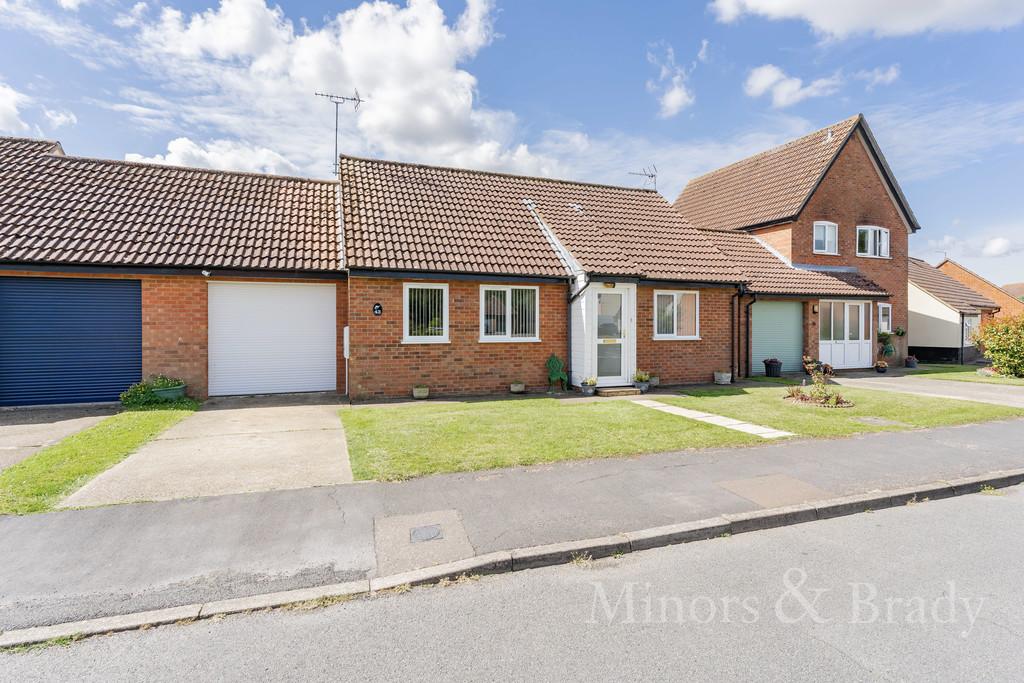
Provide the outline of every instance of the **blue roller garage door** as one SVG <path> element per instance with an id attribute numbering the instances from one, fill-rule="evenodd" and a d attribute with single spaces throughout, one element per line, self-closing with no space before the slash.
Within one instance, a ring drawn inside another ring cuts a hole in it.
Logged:
<path id="1" fill-rule="evenodd" d="M 765 374 L 764 359 L 776 358 L 782 361 L 782 372 L 794 372 L 802 370 L 803 340 L 803 311 L 801 302 L 769 301 L 761 301 L 752 305 L 751 336 L 751 374 Z"/>
<path id="2" fill-rule="evenodd" d="M 89 279 L 0 277 L 0 405 L 24 405 L 117 400 L 119 393 L 141 378 L 141 287 L 139 281 Z"/>

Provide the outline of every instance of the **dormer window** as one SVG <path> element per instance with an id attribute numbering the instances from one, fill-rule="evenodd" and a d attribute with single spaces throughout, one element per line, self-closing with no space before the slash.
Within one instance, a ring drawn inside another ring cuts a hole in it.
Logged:
<path id="1" fill-rule="evenodd" d="M 889 230 L 884 228 L 873 226 L 857 226 L 857 255 L 862 257 L 883 258 L 890 258 L 890 239 Z"/>
<path id="2" fill-rule="evenodd" d="M 825 221 L 815 221 L 813 228 L 813 253 L 820 254 L 838 255 L 838 225 L 834 223 Z"/>

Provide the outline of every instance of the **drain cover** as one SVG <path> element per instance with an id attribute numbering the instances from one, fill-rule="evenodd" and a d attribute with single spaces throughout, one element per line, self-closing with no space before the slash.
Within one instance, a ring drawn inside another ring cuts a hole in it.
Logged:
<path id="1" fill-rule="evenodd" d="M 440 524 L 435 524 L 423 526 L 415 527 L 410 530 L 410 543 L 418 543 L 442 539 L 444 538 L 442 528 Z"/>

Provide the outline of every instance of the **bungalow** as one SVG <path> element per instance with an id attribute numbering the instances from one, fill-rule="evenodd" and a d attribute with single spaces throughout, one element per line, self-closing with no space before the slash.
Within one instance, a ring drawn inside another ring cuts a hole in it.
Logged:
<path id="1" fill-rule="evenodd" d="M 911 324 L 910 352 L 923 361 L 934 361 L 967 363 L 978 359 L 979 354 L 972 337 L 980 326 L 997 314 L 1000 308 L 996 303 L 922 260 L 911 257 L 909 261 L 909 312 Z"/>
<path id="2" fill-rule="evenodd" d="M 938 270 L 995 303 L 999 308 L 994 314 L 994 318 L 1000 318 L 1016 316 L 1024 313 L 1024 302 L 1005 288 L 999 286 L 980 276 L 953 260 L 946 258 L 936 266 Z"/>
<path id="3" fill-rule="evenodd" d="M 545 360 L 553 354 L 564 359 L 572 385 L 594 376 L 600 386 L 625 386 L 639 368 L 657 373 L 665 384 L 708 381 L 713 370 L 731 370 L 736 375 L 763 372 L 763 358 L 779 357 L 787 370 L 799 370 L 801 355 L 817 356 L 839 367 L 867 367 L 874 361 L 874 331 L 906 325 L 906 241 L 918 225 L 862 117 L 857 116 L 692 181 L 672 206 L 655 191 L 342 156 L 337 180 L 316 180 L 68 157 L 57 142 L 0 137 L 0 404 L 110 400 L 130 382 L 158 373 L 184 377 L 194 396 L 332 390 L 360 399 L 406 396 L 415 383 L 452 395 L 504 391 L 512 381 L 546 387 Z"/>

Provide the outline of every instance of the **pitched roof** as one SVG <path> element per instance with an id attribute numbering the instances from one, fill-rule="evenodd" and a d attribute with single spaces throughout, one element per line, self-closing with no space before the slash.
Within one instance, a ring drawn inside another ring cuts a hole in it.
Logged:
<path id="1" fill-rule="evenodd" d="M 1016 298 L 1024 297 L 1024 282 L 1019 282 L 1017 283 L 1009 283 L 1001 287 L 1003 289 Z"/>
<path id="2" fill-rule="evenodd" d="M 953 260 L 946 258 L 935 267 L 966 286 L 971 287 L 974 283 L 969 284 L 970 280 L 966 281 L 956 276 L 959 272 L 977 279 L 982 284 L 976 285 L 982 289 L 979 293 L 986 297 L 991 298 L 1002 311 L 1008 314 L 1012 314 L 1024 311 L 1024 302 L 1020 302 L 1019 295 L 1015 295 L 1005 287 L 1001 287 Z"/>
<path id="3" fill-rule="evenodd" d="M 752 235 L 738 231 L 700 230 L 702 235 L 733 260 L 749 281 L 748 289 L 751 293 L 782 295 L 853 296 L 879 297 L 889 295 L 883 288 L 856 272 L 810 270 L 791 266 L 773 253 Z"/>
<path id="4" fill-rule="evenodd" d="M 48 152 L 60 149 L 55 143 L 9 138 L 0 140 L 0 261 L 66 264 L 320 271 L 332 271 L 341 268 L 337 237 L 336 182 L 64 156 Z"/>
<path id="5" fill-rule="evenodd" d="M 740 282 L 743 277 L 726 256 L 707 243 L 655 191 L 342 156 L 340 175 L 348 267 L 355 269 L 412 270 L 566 277 L 575 265 L 590 273 L 691 281 Z M 551 234 L 572 256 L 563 260 Z"/>
<path id="6" fill-rule="evenodd" d="M 914 258 L 909 258 L 908 278 L 912 283 L 951 308 L 962 313 L 976 314 L 984 310 L 999 309 L 998 305 L 986 297 L 973 290 L 922 260 Z"/>
<path id="7" fill-rule="evenodd" d="M 898 203 L 913 231 L 920 227 L 862 115 L 858 114 L 775 148 L 754 155 L 691 180 L 673 204 L 674 208 L 687 218 L 695 227 L 707 229 L 745 229 L 793 220 L 797 217 L 846 143 L 857 130 L 861 130 L 870 149 Z"/>

